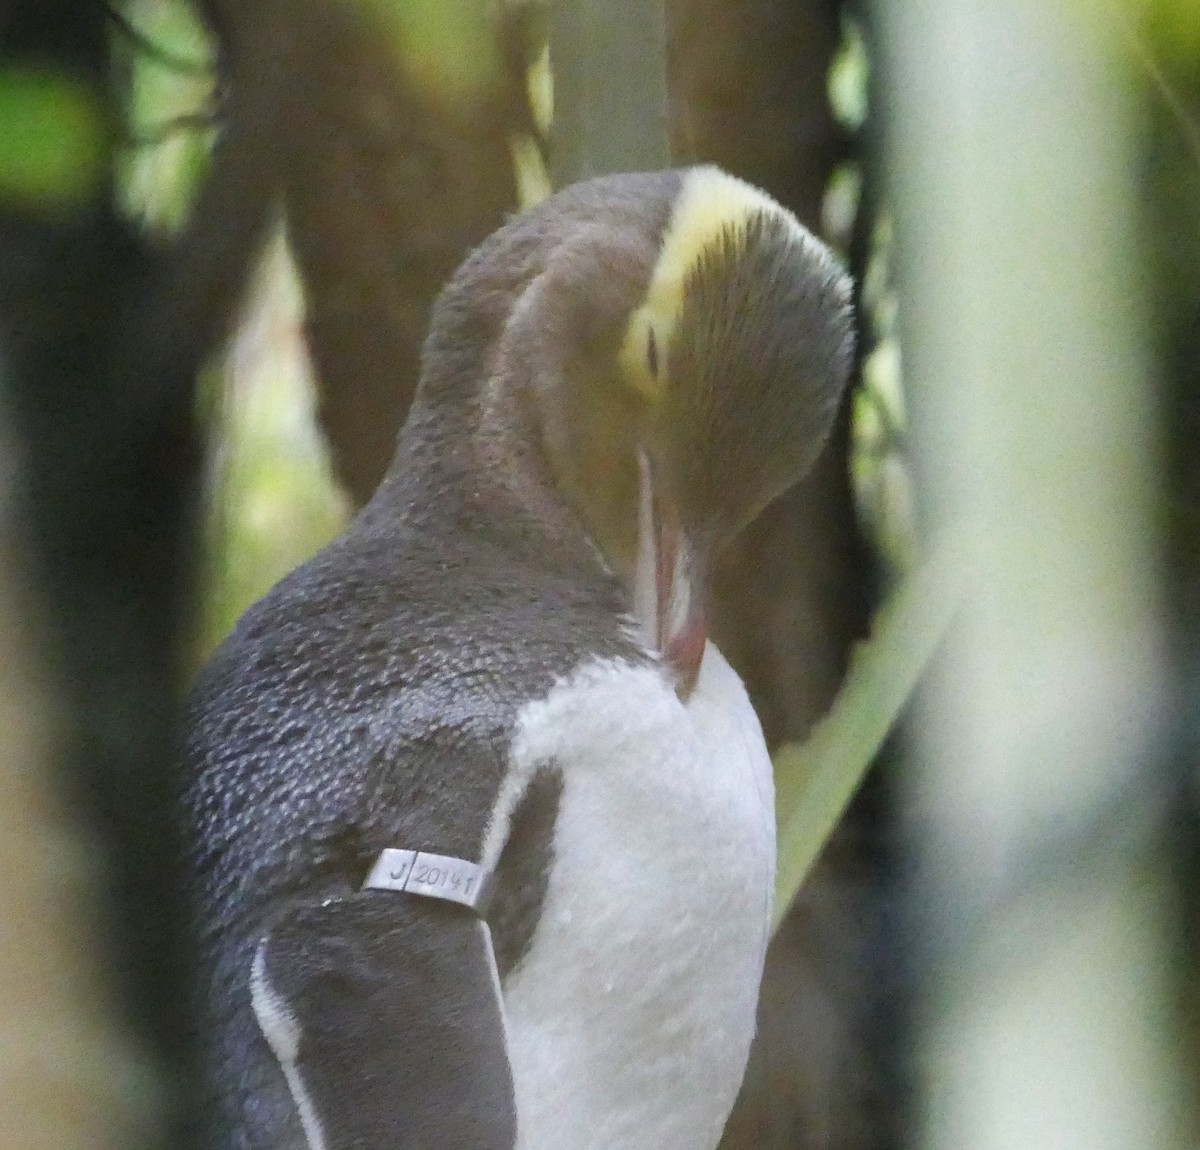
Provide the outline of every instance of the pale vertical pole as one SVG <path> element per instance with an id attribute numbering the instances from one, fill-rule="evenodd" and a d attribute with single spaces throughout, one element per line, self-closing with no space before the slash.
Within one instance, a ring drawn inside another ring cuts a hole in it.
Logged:
<path id="1" fill-rule="evenodd" d="M 923 712 L 905 792 L 919 877 L 913 903 L 923 925 L 915 964 L 922 984 L 917 1029 L 920 1092 L 915 1145 L 934 1150 L 1151 1150 L 1182 1145 L 1181 1083 L 1171 1019 L 1173 943 L 1168 881 L 1155 841 L 1163 795 L 1154 745 L 1164 690 L 1154 539 L 1157 442 L 1142 330 L 1134 181 L 1137 114 L 1115 24 L 1106 8 L 1032 0 L 912 0 L 878 4 L 891 175 L 899 246 L 906 379 L 912 392 L 922 482 L 934 516 L 962 529 L 971 597 Z"/>
<path id="2" fill-rule="evenodd" d="M 554 88 L 554 117 L 551 138 L 551 169 L 555 187 L 609 172 L 662 169 L 669 163 L 666 105 L 665 19 L 662 0 L 555 0 L 551 5 L 550 54 Z"/>

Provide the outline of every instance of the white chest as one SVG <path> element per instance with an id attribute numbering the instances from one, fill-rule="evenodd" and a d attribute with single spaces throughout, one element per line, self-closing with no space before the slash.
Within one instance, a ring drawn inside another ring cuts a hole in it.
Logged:
<path id="1" fill-rule="evenodd" d="M 551 763 L 562 772 L 563 784 L 549 887 L 530 948 L 503 988 L 510 1053 L 516 1087 L 521 1150 L 709 1150 L 716 1145 L 741 1081 L 754 1028 L 774 877 L 775 844 L 772 776 L 761 730 L 739 679 L 710 644 L 695 691 L 685 706 L 656 670 L 602 662 L 583 668 L 521 714 L 511 774 L 488 837 L 493 851 L 503 844 L 508 810 L 534 769 Z"/>

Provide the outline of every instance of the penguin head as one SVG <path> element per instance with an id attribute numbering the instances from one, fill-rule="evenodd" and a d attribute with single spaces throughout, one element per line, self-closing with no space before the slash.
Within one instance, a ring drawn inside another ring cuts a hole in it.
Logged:
<path id="1" fill-rule="evenodd" d="M 728 539 L 809 468 L 827 437 L 848 374 L 853 346 L 849 281 L 826 247 L 767 195 L 714 167 L 688 172 L 674 203 L 644 295 L 625 324 L 618 360 L 622 382 L 644 402 L 640 443 L 649 460 L 655 485 L 695 544 L 711 549 Z"/>
<path id="2" fill-rule="evenodd" d="M 711 166 L 676 171 L 607 177 L 570 188 L 512 222 L 470 259 L 443 304 L 498 330 L 488 357 L 482 423 L 512 423 L 510 401 L 518 396 L 527 434 L 537 439 L 553 484 L 628 590 L 643 641 L 664 655 L 685 698 L 694 684 L 704 650 L 709 563 L 715 550 L 809 468 L 826 439 L 849 372 L 853 345 L 849 280 L 826 247 L 765 193 Z"/>

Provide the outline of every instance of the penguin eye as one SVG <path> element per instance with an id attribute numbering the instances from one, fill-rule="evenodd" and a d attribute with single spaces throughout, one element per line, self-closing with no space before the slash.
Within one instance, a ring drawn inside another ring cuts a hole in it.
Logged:
<path id="1" fill-rule="evenodd" d="M 647 364 L 652 377 L 657 378 L 658 374 L 658 355 L 655 334 L 653 328 L 650 328 L 648 337 L 647 350 Z"/>

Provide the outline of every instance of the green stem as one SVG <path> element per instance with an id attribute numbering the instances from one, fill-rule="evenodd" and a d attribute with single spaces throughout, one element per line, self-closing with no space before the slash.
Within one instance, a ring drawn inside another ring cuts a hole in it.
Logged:
<path id="1" fill-rule="evenodd" d="M 828 714 L 816 725 L 805 743 L 782 746 L 774 758 L 777 789 L 778 867 L 773 929 L 778 927 L 820 851 L 837 824 L 962 602 L 963 566 L 957 541 L 946 535 L 929 551 L 929 558 L 903 581 L 877 617 L 871 638 L 855 651 L 845 682 Z"/>

